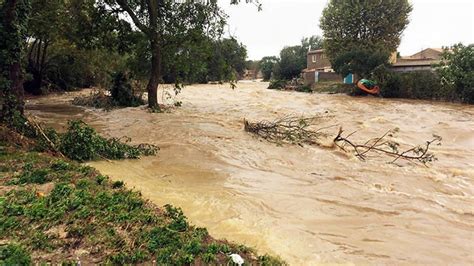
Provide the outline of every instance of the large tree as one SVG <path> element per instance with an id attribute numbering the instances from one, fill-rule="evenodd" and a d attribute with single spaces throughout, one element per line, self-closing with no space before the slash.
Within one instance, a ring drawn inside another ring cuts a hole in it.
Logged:
<path id="1" fill-rule="evenodd" d="M 0 121 L 12 122 L 13 115 L 23 113 L 23 92 L 22 77 L 21 58 L 26 36 L 26 30 L 30 5 L 29 0 L 6 0 L 0 2 L 0 92 Z"/>
<path id="2" fill-rule="evenodd" d="M 409 22 L 409 17 L 412 7 L 407 0 L 386 0 L 382 1 L 368 0 L 354 0 L 350 1 L 342 0 L 330 0 L 327 6 L 323 11 L 323 15 L 320 21 L 320 26 L 324 33 L 324 45 L 325 51 L 334 67 L 336 71 L 341 73 L 342 68 L 347 70 L 349 65 L 364 64 L 364 60 L 361 60 L 360 55 L 377 53 L 383 55 L 381 62 L 388 61 L 391 52 L 395 52 L 400 42 L 401 35 L 403 31 L 407 26 Z M 357 74 L 364 74 L 362 73 L 357 73 L 358 68 L 352 69 Z M 368 69 L 365 65 L 359 69 Z"/>
<path id="3" fill-rule="evenodd" d="M 162 77 L 162 72 L 163 48 L 166 45 L 167 37 L 194 35 L 198 32 L 208 35 L 221 35 L 225 22 L 225 15 L 218 6 L 216 0 L 204 1 L 176 1 L 154 0 L 103 0 L 115 10 L 126 13 L 140 31 L 144 33 L 150 44 L 151 56 L 151 69 L 147 87 L 148 97 L 148 104 L 150 108 L 159 108 L 157 100 L 157 88 Z M 231 4 L 238 4 L 240 0 L 230 0 Z M 246 2 L 251 2 L 259 4 L 258 1 L 246 0 Z"/>
<path id="4" fill-rule="evenodd" d="M 262 72 L 264 82 L 265 81 L 267 81 L 271 79 L 273 71 L 275 65 L 278 64 L 279 60 L 276 56 L 268 56 L 264 57 L 260 60 L 259 67 Z"/>
<path id="5" fill-rule="evenodd" d="M 298 77 L 303 69 L 307 67 L 307 54 L 309 50 L 316 50 L 322 48 L 322 38 L 318 36 L 312 36 L 303 38 L 300 45 L 292 46 L 288 46 L 283 48 L 280 53 L 280 57 L 279 66 L 275 69 L 278 69 L 278 73 L 274 73 L 278 78 L 283 79 L 289 80 Z"/>
<path id="6" fill-rule="evenodd" d="M 224 39 L 213 42 L 212 47 L 213 54 L 212 55 L 208 67 L 208 79 L 212 81 L 222 81 L 237 80 L 237 76 L 242 76 L 245 70 L 245 61 L 247 56 L 247 52 L 246 47 L 233 38 L 224 38 Z"/>

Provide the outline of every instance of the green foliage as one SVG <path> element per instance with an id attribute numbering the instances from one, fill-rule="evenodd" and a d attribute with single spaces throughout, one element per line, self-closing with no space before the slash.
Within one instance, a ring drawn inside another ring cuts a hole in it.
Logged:
<path id="1" fill-rule="evenodd" d="M 280 58 L 278 64 L 273 65 L 273 69 L 274 78 L 290 80 L 296 78 L 300 75 L 302 70 L 307 67 L 307 53 L 310 49 L 314 50 L 322 48 L 322 41 L 321 37 L 317 36 L 312 36 L 308 38 L 303 38 L 301 41 L 301 45 L 292 46 L 284 47 L 280 52 Z"/>
<path id="2" fill-rule="evenodd" d="M 285 261 L 284 263 L 280 258 L 273 257 L 268 255 L 258 256 L 258 264 L 262 266 L 282 265 L 286 265 Z"/>
<path id="3" fill-rule="evenodd" d="M 284 89 L 287 84 L 287 81 L 285 80 L 271 80 L 268 89 L 275 89 L 279 90 Z"/>
<path id="4" fill-rule="evenodd" d="M 381 96 L 389 98 L 402 98 L 423 99 L 427 99 L 431 100 L 435 99 L 446 100 L 455 100 L 458 98 L 453 90 L 442 85 L 439 77 L 437 74 L 430 71 L 423 71 L 402 73 L 392 72 L 386 69 L 381 69 L 379 68 L 374 71 L 373 77 L 377 82 L 381 90 Z"/>
<path id="5" fill-rule="evenodd" d="M 134 38 L 127 33 L 132 30 L 129 23 L 120 19 L 116 13 L 108 12 L 102 2 L 77 0 L 68 1 L 58 0 L 31 0 L 34 11 L 31 16 L 31 22 L 28 28 L 28 36 L 32 40 L 28 43 L 26 60 L 27 66 L 26 71 L 32 79 L 25 81 L 25 90 L 31 93 L 39 94 L 54 90 L 71 90 L 78 87 L 105 86 L 110 82 L 110 73 L 119 70 L 123 65 L 124 58 L 122 54 L 129 51 L 130 44 Z"/>
<path id="6" fill-rule="evenodd" d="M 213 44 L 213 54 L 208 65 L 208 80 L 213 81 L 228 81 L 237 80 L 237 77 L 242 75 L 244 73 L 247 54 L 246 47 L 233 38 L 219 40 Z"/>
<path id="7" fill-rule="evenodd" d="M 445 49 L 442 55 L 441 62 L 437 67 L 437 72 L 440 76 L 443 85 L 450 88 L 454 88 L 456 94 L 462 102 L 474 104 L 474 44 L 470 44 L 466 46 L 462 44 L 456 44 L 449 49 Z"/>
<path id="8" fill-rule="evenodd" d="M 111 96 L 114 102 L 119 106 L 130 106 L 134 107 L 145 104 L 141 96 L 136 94 L 133 89 L 127 74 L 123 72 L 118 72 L 113 75 L 113 84 L 110 91 L 111 92 Z"/>
<path id="9" fill-rule="evenodd" d="M 6 181 L 17 184 L 22 176 L 33 176 L 36 171 L 41 170 L 45 172 L 48 179 L 54 186 L 50 192 L 39 193 L 39 187 L 30 182 L 27 187 L 20 186 L 10 187 L 10 191 L 0 197 L 0 239 L 15 239 L 19 245 L 0 245 L 0 265 L 30 264 L 29 252 L 41 257 L 44 252 L 58 254 L 57 260 L 69 255 L 63 252 L 65 247 L 91 250 L 106 264 L 149 264 L 154 258 L 159 265 L 175 265 L 192 264 L 197 259 L 210 263 L 226 264 L 227 260 L 226 254 L 238 253 L 245 257 L 247 263 L 254 264 L 257 256 L 248 248 L 212 239 L 204 228 L 195 228 L 189 224 L 181 209 L 168 205 L 159 210 L 141 197 L 141 193 L 126 189 L 121 181 L 112 182 L 89 167 L 84 167 L 77 163 L 48 156 L 22 152 L 13 154 L 9 153 L 0 154 L 0 162 L 10 166 L 5 179 L 0 179 L 0 186 L 9 186 Z M 53 233 L 60 227 L 64 234 Z M 274 265 L 284 264 L 280 262 Z"/>
<path id="10" fill-rule="evenodd" d="M 23 88 L 21 85 L 21 59 L 24 49 L 28 19 L 30 12 L 30 0 L 5 0 L 0 3 L 0 95 L 0 120 L 3 122 L 8 121 L 18 113 L 22 114 L 24 105 L 23 92 Z"/>
<path id="11" fill-rule="evenodd" d="M 361 77 L 368 77 L 375 68 L 388 64 L 388 59 L 389 55 L 384 51 L 355 49 L 350 51 L 342 53 L 335 58 L 334 58 L 332 66 L 335 71 L 343 76 L 346 76 L 351 73 L 359 75 Z"/>
<path id="12" fill-rule="evenodd" d="M 183 213 L 181 209 L 173 207 L 174 206 L 169 205 L 165 205 L 166 214 L 165 215 L 170 218 L 171 218 L 172 221 L 169 226 L 169 229 L 180 232 L 182 231 L 186 231 L 187 230 L 189 225 L 188 224 L 186 218 Z"/>
<path id="13" fill-rule="evenodd" d="M 267 81 L 271 79 L 273 72 L 275 64 L 278 64 L 279 61 L 277 57 L 273 56 L 266 56 L 268 57 L 264 57 L 260 60 L 259 67 L 262 72 L 264 82 L 265 81 Z"/>
<path id="14" fill-rule="evenodd" d="M 306 51 L 301 47 L 303 46 L 292 46 L 283 48 L 280 53 L 280 60 L 279 64 L 280 70 L 277 76 L 282 79 L 290 80 L 294 78 L 299 76 L 301 72 L 306 66 Z"/>
<path id="15" fill-rule="evenodd" d="M 0 248 L 0 265 L 29 265 L 32 263 L 30 255 L 23 247 L 18 245 L 13 244 L 10 244 L 6 245 L 1 245 Z"/>
<path id="16" fill-rule="evenodd" d="M 50 45 L 49 59 L 44 67 L 44 78 L 48 80 L 48 88 L 43 89 L 57 89 L 69 91 L 74 89 L 95 86 L 108 87 L 111 82 L 111 73 L 125 69 L 125 59 L 118 53 L 104 48 L 91 50 L 83 49 L 78 49 L 76 45 L 66 40 L 58 40 Z"/>
<path id="17" fill-rule="evenodd" d="M 306 52 L 310 50 L 317 50 L 322 48 L 323 46 L 323 38 L 322 38 L 319 36 L 313 35 L 315 36 L 308 37 L 304 37 L 301 41 L 301 45 L 302 49 Z"/>
<path id="18" fill-rule="evenodd" d="M 62 135 L 59 147 L 60 151 L 65 155 L 74 160 L 83 161 L 92 160 L 100 158 L 114 159 L 137 158 L 141 155 L 152 155 L 156 153 L 157 147 L 150 145 L 138 145 L 134 146 L 124 143 L 119 139 L 113 138 L 107 139 L 100 136 L 94 129 L 83 122 L 78 120 L 68 122 L 68 131 Z M 130 139 L 126 139 L 126 143 L 130 141 Z"/>
<path id="19" fill-rule="evenodd" d="M 323 14 L 320 21 L 320 26 L 324 33 L 324 48 L 333 66 L 336 66 L 335 70 L 347 72 L 352 70 L 356 74 L 360 75 L 370 73 L 371 68 L 377 67 L 379 63 L 383 63 L 387 61 L 390 54 L 395 51 L 399 44 L 401 35 L 403 31 L 407 26 L 409 21 L 408 18 L 412 8 L 407 0 L 367 1 L 349 1 L 331 0 L 323 11 Z M 374 54 L 374 57 L 367 61 L 362 60 L 364 54 L 369 55 Z M 352 66 L 343 67 L 344 63 Z"/>
<path id="20" fill-rule="evenodd" d="M 311 87 L 306 85 L 298 85 L 295 90 L 295 91 L 308 93 L 312 93 L 313 91 Z"/>

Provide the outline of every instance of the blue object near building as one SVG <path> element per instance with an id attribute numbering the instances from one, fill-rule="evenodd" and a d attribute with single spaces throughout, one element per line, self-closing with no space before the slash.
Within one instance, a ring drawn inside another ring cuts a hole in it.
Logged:
<path id="1" fill-rule="evenodd" d="M 348 74 L 345 78 L 344 76 L 344 81 L 343 79 L 344 84 L 353 84 L 354 82 L 354 75 L 352 74 Z"/>

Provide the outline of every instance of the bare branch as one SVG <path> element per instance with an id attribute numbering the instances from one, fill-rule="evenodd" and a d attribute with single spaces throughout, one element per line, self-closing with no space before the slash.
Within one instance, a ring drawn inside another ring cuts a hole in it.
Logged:
<path id="1" fill-rule="evenodd" d="M 340 127 L 337 135 L 333 140 L 334 145 L 344 151 L 354 153 L 356 157 L 363 161 L 367 159 L 370 154 L 378 154 L 394 158 L 390 163 L 394 163 L 398 160 L 402 159 L 410 161 L 417 161 L 425 164 L 437 159 L 429 150 L 432 144 L 440 144 L 441 137 L 434 134 L 432 139 L 427 141 L 425 145 L 413 146 L 407 146 L 404 150 L 400 150 L 401 145 L 397 142 L 390 140 L 398 130 L 398 128 L 387 131 L 379 137 L 373 138 L 368 140 L 362 144 L 356 143 L 349 138 L 357 132 L 357 130 L 345 136 L 344 137 L 342 128 Z M 306 118 L 294 116 L 287 116 L 271 121 L 250 122 L 244 119 L 244 130 L 268 141 L 279 144 L 286 143 L 302 145 L 302 144 L 317 145 L 322 144 L 321 139 L 329 135 L 322 131 L 336 126 L 334 125 L 317 128 L 313 126 L 323 118 L 327 118 L 330 116 L 317 116 Z"/>
<path id="2" fill-rule="evenodd" d="M 399 149 L 400 144 L 392 141 L 386 140 L 386 138 L 397 130 L 390 130 L 381 136 L 370 140 L 363 144 L 358 144 L 348 139 L 351 134 L 345 137 L 344 138 L 342 127 L 334 140 L 335 145 L 346 151 L 345 145 L 351 147 L 357 157 L 362 160 L 366 159 L 368 153 L 379 153 L 395 158 L 389 163 L 395 163 L 397 160 L 402 159 L 413 161 L 418 161 L 424 164 L 436 160 L 436 157 L 431 153 L 429 151 L 430 146 L 434 143 L 439 145 L 442 138 L 434 134 L 432 139 L 427 141 L 424 146 L 415 146 L 407 148 L 401 152 Z"/>

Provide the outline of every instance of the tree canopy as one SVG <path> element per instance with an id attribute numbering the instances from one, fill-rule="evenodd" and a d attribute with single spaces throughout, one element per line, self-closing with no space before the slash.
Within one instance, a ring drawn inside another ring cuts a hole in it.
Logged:
<path id="1" fill-rule="evenodd" d="M 453 87 L 457 95 L 459 95 L 461 101 L 473 104 L 474 102 L 474 44 L 465 45 L 461 44 L 457 44 L 445 49 L 442 55 L 441 62 L 437 67 L 437 71 L 441 78 L 442 83 L 447 86 Z"/>
<path id="2" fill-rule="evenodd" d="M 321 37 L 317 36 L 312 36 L 303 38 L 300 45 L 290 46 L 285 47 L 281 50 L 280 55 L 279 64 L 274 66 L 273 72 L 276 78 L 290 80 L 299 76 L 302 70 L 306 68 L 307 64 L 307 54 L 309 50 L 314 50 L 321 49 L 323 42 Z"/>
<path id="3" fill-rule="evenodd" d="M 403 31 L 407 26 L 409 22 L 409 17 L 412 7 L 407 0 L 393 0 L 375 1 L 355 0 L 351 1 L 339 0 L 330 0 L 323 12 L 320 22 L 320 26 L 324 33 L 324 49 L 332 64 L 338 63 L 335 67 L 336 71 L 341 73 L 342 69 L 347 70 L 349 65 L 355 65 L 356 61 L 351 61 L 356 55 L 378 53 L 379 55 L 384 54 L 385 61 L 378 58 L 381 63 L 386 62 L 392 52 L 395 52 L 400 42 L 401 35 Z M 366 74 L 362 72 L 357 73 L 358 69 L 350 69 L 357 74 Z M 365 69 L 370 66 L 367 65 L 361 68 Z M 363 60 L 357 64 L 364 64 Z M 347 65 L 341 68 L 342 65 Z"/>
<path id="4" fill-rule="evenodd" d="M 259 63 L 259 68 L 262 72 L 264 82 L 265 81 L 267 81 L 271 79 L 274 68 L 275 65 L 278 64 L 279 60 L 276 56 L 266 56 L 261 59 Z"/>

